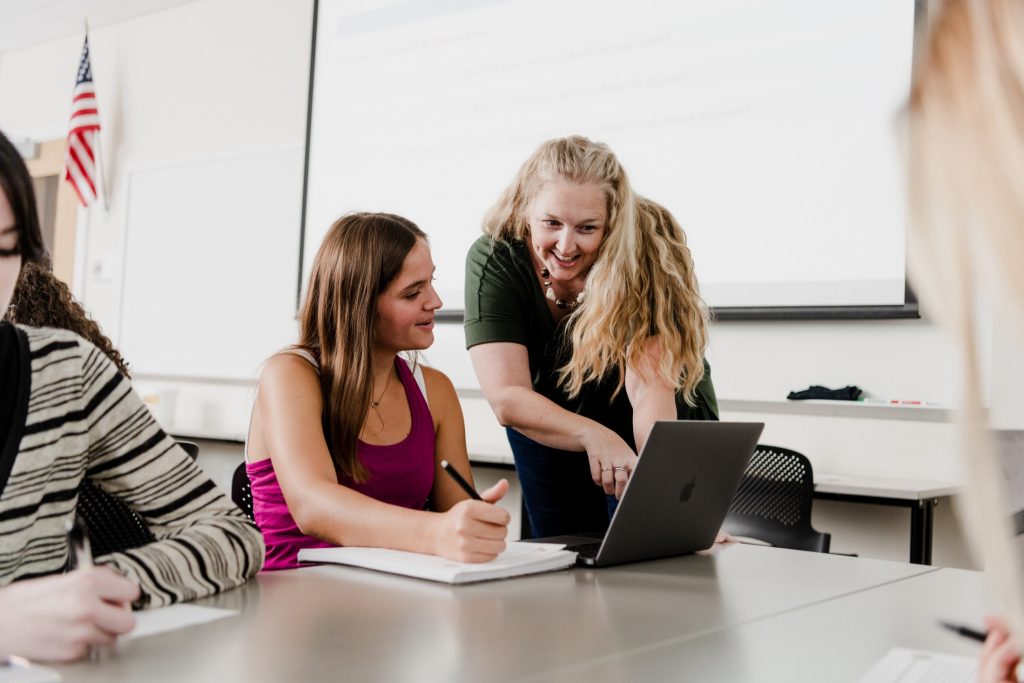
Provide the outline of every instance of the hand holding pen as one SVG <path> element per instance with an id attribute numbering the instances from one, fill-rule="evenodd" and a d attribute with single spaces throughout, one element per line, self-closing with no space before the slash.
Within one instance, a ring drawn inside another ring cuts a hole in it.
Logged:
<path id="1" fill-rule="evenodd" d="M 135 597 L 131 600 L 111 599 L 115 597 L 98 589 L 93 599 L 99 599 L 102 607 L 95 614 L 98 622 L 92 625 L 97 628 L 100 637 L 98 641 L 90 644 L 87 648 L 87 654 L 91 660 L 102 659 L 109 651 L 104 647 L 112 644 L 118 635 L 122 635 L 134 628 L 134 618 L 131 614 L 131 606 L 133 601 L 138 599 L 139 590 L 137 585 L 125 578 L 115 574 L 116 578 L 121 582 L 128 581 L 134 588 Z M 87 527 L 83 519 L 76 514 L 65 523 L 70 549 L 70 558 L 73 562 L 73 569 L 89 576 L 98 575 L 96 588 L 114 583 L 106 575 L 115 573 L 106 567 L 94 568 L 93 555 Z M 125 610 L 129 619 L 124 618 Z M 100 617 L 106 619 L 101 624 Z"/>
<path id="2" fill-rule="evenodd" d="M 91 567 L 92 559 L 82 538 L 87 537 L 83 528 L 69 535 L 79 547 L 69 549 L 73 556 L 78 555 L 79 568 L 64 574 L 20 581 L 0 588 L 0 613 L 5 616 L 0 622 L 0 652 L 15 653 L 31 660 L 68 662 L 84 657 L 92 646 L 113 644 L 117 636 L 131 631 L 135 622 L 129 606 L 140 594 L 136 583 L 105 567 Z"/>
<path id="3" fill-rule="evenodd" d="M 979 659 L 977 680 L 984 683 L 1006 683 L 1018 681 L 1017 670 L 1021 660 L 1021 654 L 1016 641 L 1010 631 L 1009 626 L 1003 618 L 996 616 L 985 617 L 986 635 Z"/>
<path id="4" fill-rule="evenodd" d="M 985 619 L 986 631 L 962 624 L 940 621 L 941 626 L 961 636 L 983 644 L 979 660 L 977 680 L 983 683 L 1009 683 L 1018 681 L 1017 668 L 1021 661 L 1021 653 L 1013 639 L 1006 622 L 1000 617 L 990 616 Z"/>
<path id="5" fill-rule="evenodd" d="M 465 478 L 446 460 L 441 460 L 441 468 L 470 498 L 454 503 L 446 512 L 436 516 L 431 553 L 462 562 L 486 562 L 492 560 L 505 549 L 505 540 L 511 516 L 507 511 L 495 505 L 508 491 L 508 481 L 502 480 L 479 495 Z"/>

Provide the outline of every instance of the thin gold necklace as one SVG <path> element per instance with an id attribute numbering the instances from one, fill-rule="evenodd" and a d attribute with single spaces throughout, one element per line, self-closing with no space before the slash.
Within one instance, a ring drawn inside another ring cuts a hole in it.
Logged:
<path id="1" fill-rule="evenodd" d="M 391 378 L 394 373 L 393 368 L 389 370 L 385 385 L 379 397 L 374 401 L 371 393 L 371 398 L 370 407 L 373 409 L 377 416 L 382 428 L 384 427 L 384 422 L 379 411 L 380 404 L 389 386 Z"/>
<path id="2" fill-rule="evenodd" d="M 390 383 L 390 379 L 394 373 L 390 368 L 388 374 L 385 384 L 384 388 L 379 396 L 376 400 L 371 400 L 371 407 L 375 408 L 375 409 L 379 408 L 382 399 Z"/>

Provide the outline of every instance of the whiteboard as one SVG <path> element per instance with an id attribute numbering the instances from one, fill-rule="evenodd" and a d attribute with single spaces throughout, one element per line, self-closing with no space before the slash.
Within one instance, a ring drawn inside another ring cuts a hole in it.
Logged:
<path id="1" fill-rule="evenodd" d="M 399 212 L 420 225 L 432 239 L 438 289 L 448 308 L 461 309 L 465 253 L 480 233 L 481 218 L 535 147 L 547 138 L 577 133 L 608 143 L 621 159 L 637 191 L 668 206 L 687 231 L 703 293 L 712 306 L 880 306 L 904 304 L 906 211 L 896 117 L 910 90 L 915 0 L 726 0 L 592 0 L 584 4 L 570 0 L 318 0 L 305 223 L 304 274 L 329 224 L 347 210 Z"/>
<path id="2" fill-rule="evenodd" d="M 267 356 L 297 338 L 296 308 L 303 153 L 298 146 L 199 162 L 137 170 L 130 174 L 121 308 L 120 347 L 133 373 L 216 379 L 251 379 Z"/>

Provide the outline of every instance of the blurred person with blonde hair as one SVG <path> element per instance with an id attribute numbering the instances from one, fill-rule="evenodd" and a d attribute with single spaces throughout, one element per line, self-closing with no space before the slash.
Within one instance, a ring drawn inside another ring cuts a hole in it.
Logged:
<path id="1" fill-rule="evenodd" d="M 685 234 L 670 213 L 658 204 L 635 195 L 624 169 L 607 145 L 576 136 L 545 141 L 529 158 L 483 220 L 483 234 L 470 249 L 466 265 L 465 335 L 472 361 L 484 393 L 501 424 L 506 426 L 532 530 L 537 537 L 605 530 L 654 422 L 667 419 L 717 420 L 717 401 L 704 355 L 707 344 L 708 311 L 702 300 Z"/>
<path id="2" fill-rule="evenodd" d="M 931 27 L 927 46 L 918 65 L 909 105 L 910 185 L 913 214 L 910 247 L 912 272 L 926 308 L 952 332 L 961 351 L 964 400 L 962 413 L 964 470 L 967 485 L 962 507 L 970 541 L 985 563 L 1008 617 L 988 619 L 989 635 L 982 652 L 979 681 L 1015 681 L 1024 629 L 1024 616 L 1018 546 L 1014 543 L 1000 455 L 988 426 L 981 389 L 975 303 L 979 291 L 1002 292 L 1018 316 L 1024 313 L 1024 218 L 1024 4 L 1018 0 L 948 0 L 942 3 Z"/>

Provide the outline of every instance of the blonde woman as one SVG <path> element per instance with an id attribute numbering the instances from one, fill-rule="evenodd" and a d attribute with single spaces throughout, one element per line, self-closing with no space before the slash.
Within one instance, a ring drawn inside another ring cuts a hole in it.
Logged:
<path id="1" fill-rule="evenodd" d="M 717 419 L 717 403 L 704 353 L 707 342 L 707 318 L 683 232 L 671 215 L 657 204 L 634 196 L 625 172 L 608 146 L 580 137 L 548 140 L 529 158 L 485 218 L 482 236 L 468 252 L 466 270 L 465 333 L 472 361 L 484 393 L 499 421 L 506 427 L 534 536 L 547 536 L 604 530 L 655 421 L 662 419 Z"/>
<path id="2" fill-rule="evenodd" d="M 979 284 L 994 292 L 1002 292 L 1018 314 L 1024 311 L 1024 169 L 1024 4 L 1018 0 L 948 0 L 939 7 L 926 49 L 919 64 L 910 103 L 911 183 L 914 217 L 910 256 L 918 288 L 928 309 L 947 325 L 960 343 L 964 393 L 964 470 L 968 486 L 964 498 L 968 536 L 986 558 L 986 565 L 1004 605 L 1009 620 L 990 618 L 979 674 L 980 681 L 1016 681 L 1015 666 L 1020 662 L 1019 646 L 1024 640 L 1024 598 L 1020 586 L 1020 562 L 1008 523 L 1008 511 L 998 452 L 987 430 L 981 400 L 974 303 Z"/>

